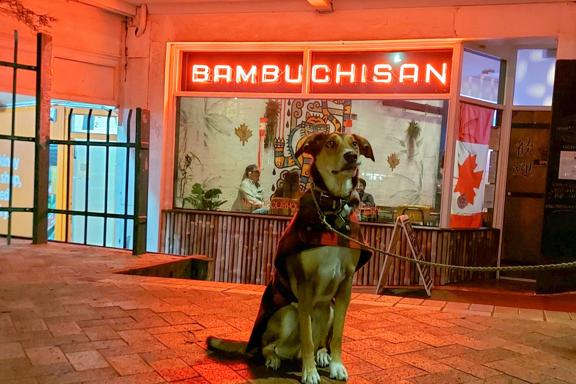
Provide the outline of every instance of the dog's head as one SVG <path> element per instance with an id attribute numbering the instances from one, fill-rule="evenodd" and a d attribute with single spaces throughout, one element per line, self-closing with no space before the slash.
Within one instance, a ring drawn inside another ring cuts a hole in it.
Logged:
<path id="1" fill-rule="evenodd" d="M 374 161 L 374 156 L 370 143 L 364 138 L 358 135 L 354 134 L 325 133 L 321 132 L 308 136 L 303 144 L 297 151 L 295 155 L 297 157 L 305 153 L 310 154 L 314 159 L 314 164 L 312 168 L 311 175 L 315 183 L 324 188 L 334 196 L 343 197 L 349 196 L 356 186 L 357 180 L 358 168 L 360 164 L 359 157 L 361 155 Z"/>

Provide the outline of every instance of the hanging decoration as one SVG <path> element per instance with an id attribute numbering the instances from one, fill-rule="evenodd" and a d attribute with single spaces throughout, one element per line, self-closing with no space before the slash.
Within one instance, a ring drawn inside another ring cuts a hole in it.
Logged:
<path id="1" fill-rule="evenodd" d="M 406 131 L 406 138 L 407 156 L 409 160 L 412 160 L 415 154 L 415 148 L 417 144 L 417 141 L 421 133 L 421 128 L 416 120 L 411 120 L 408 127 Z"/>
<path id="2" fill-rule="evenodd" d="M 241 123 L 239 127 L 235 128 L 235 132 L 236 136 L 238 136 L 242 144 L 243 147 L 245 144 L 252 135 L 252 132 L 245 123 Z"/>
<path id="3" fill-rule="evenodd" d="M 280 110 L 280 105 L 278 101 L 270 99 L 266 104 L 266 108 L 264 117 L 267 118 L 265 139 L 264 140 L 264 148 L 268 148 L 269 146 L 273 145 L 275 133 L 278 125 L 278 121 Z"/>
<path id="4" fill-rule="evenodd" d="M 394 171 L 395 168 L 399 165 L 400 161 L 398 154 L 394 153 L 392 153 L 387 157 L 387 161 L 389 165 L 391 170 Z"/>

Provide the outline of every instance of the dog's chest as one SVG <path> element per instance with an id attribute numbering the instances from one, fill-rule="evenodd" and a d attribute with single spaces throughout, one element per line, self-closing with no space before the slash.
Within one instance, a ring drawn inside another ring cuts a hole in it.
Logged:
<path id="1" fill-rule="evenodd" d="M 314 287 L 316 296 L 319 301 L 327 301 L 332 299 L 336 293 L 341 283 L 345 280 L 353 275 L 360 256 L 360 251 L 356 249 L 334 246 L 324 246 L 310 249 L 302 252 L 298 255 L 299 266 L 294 276 L 296 281 L 292 282 L 297 284 L 301 279 L 312 282 Z"/>

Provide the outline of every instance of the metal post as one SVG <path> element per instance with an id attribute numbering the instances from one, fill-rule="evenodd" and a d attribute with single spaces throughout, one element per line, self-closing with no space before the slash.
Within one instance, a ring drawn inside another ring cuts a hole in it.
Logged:
<path id="1" fill-rule="evenodd" d="M 46 244 L 48 235 L 48 222 L 47 218 L 48 208 L 49 161 L 50 112 L 51 76 L 52 40 L 50 36 L 43 34 L 37 34 L 37 61 L 36 84 L 36 119 L 35 158 L 34 191 L 33 234 L 32 242 L 35 244 Z"/>
<path id="2" fill-rule="evenodd" d="M 9 170 L 8 193 L 8 212 L 7 235 L 6 241 L 7 245 L 11 244 L 12 219 L 13 191 L 13 161 L 15 146 L 15 142 L 14 138 L 15 134 L 16 101 L 17 83 L 18 43 L 18 32 L 14 30 L 14 41 L 13 64 L 14 62 L 12 81 L 12 101 L 11 122 L 9 160 Z"/>
<path id="3" fill-rule="evenodd" d="M 134 194 L 133 231 L 133 255 L 146 253 L 147 216 L 148 190 L 148 175 L 149 133 L 149 111 L 136 108 L 135 166 Z"/>

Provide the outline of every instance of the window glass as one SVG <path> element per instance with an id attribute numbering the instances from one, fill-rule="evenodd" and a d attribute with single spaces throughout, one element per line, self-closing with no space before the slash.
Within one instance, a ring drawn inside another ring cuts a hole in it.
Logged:
<path id="1" fill-rule="evenodd" d="M 361 218 L 366 221 L 391 222 L 400 214 L 408 214 L 416 224 L 437 225 L 440 207 L 441 166 L 444 148 L 446 102 L 439 100 L 362 100 L 278 99 L 204 98 L 182 97 L 178 99 L 177 128 L 177 149 L 174 206 L 180 208 L 207 210 L 244 210 L 252 213 L 293 214 L 298 198 L 309 182 L 310 160 L 293 156 L 306 136 L 316 132 L 349 132 L 364 136 L 371 144 L 377 161 L 362 159 L 359 176 L 366 181 L 365 193 L 372 195 L 375 207 L 363 206 Z M 253 194 L 263 193 L 263 207 L 255 206 L 247 207 L 237 203 L 238 192 L 245 178 L 252 175 L 260 185 L 252 190 Z M 264 116 L 268 122 L 260 122 Z M 211 199 L 201 198 L 210 195 Z"/>
<path id="2" fill-rule="evenodd" d="M 519 49 L 517 53 L 517 59 L 514 92 L 514 105 L 523 106 L 551 106 L 554 81 L 556 51 L 553 49 Z"/>
<path id="3" fill-rule="evenodd" d="M 481 54 L 469 51 L 464 51 L 462 68 L 461 89 L 461 95 L 472 98 L 494 103 L 499 103 L 499 92 L 501 65 L 501 60 Z"/>

